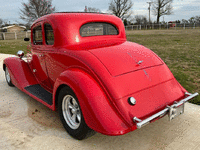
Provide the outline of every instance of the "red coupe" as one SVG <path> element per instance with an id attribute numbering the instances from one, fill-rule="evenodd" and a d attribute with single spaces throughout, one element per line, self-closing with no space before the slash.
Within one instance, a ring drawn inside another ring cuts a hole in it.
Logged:
<path id="1" fill-rule="evenodd" d="M 53 110 L 57 110 L 64 127 L 71 136 L 79 140 L 83 139 L 93 131 L 108 135 L 121 135 L 139 128 L 168 114 L 170 120 L 178 116 L 184 112 L 184 103 L 189 100 L 198 95 L 198 93 L 192 94 L 188 93 L 176 80 L 164 62 L 152 51 L 139 44 L 127 41 L 123 22 L 116 16 L 106 14 L 84 13 L 54 13 L 40 18 L 34 22 L 31 28 L 31 51 L 26 58 L 22 58 L 24 54 L 22 50 L 18 52 L 18 57 L 11 57 L 4 60 L 3 67 L 8 85 L 13 86 L 13 85 Z M 24 39 L 28 41 L 29 37 Z"/>

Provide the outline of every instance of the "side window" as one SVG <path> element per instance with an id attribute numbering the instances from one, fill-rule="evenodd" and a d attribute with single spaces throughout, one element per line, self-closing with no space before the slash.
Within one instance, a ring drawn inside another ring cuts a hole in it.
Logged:
<path id="1" fill-rule="evenodd" d="M 53 29 L 50 24 L 46 24 L 44 25 L 45 35 L 45 41 L 47 45 L 53 45 L 54 43 L 54 38 Z"/>
<path id="2" fill-rule="evenodd" d="M 34 45 L 42 45 L 42 40 L 43 42 L 42 35 L 42 29 L 41 25 L 38 26 L 33 29 L 33 41 Z"/>

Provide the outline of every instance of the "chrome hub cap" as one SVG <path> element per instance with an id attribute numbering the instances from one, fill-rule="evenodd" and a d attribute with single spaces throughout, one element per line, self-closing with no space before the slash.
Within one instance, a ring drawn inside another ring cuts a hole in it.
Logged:
<path id="1" fill-rule="evenodd" d="M 74 98 L 74 97 L 70 95 L 66 95 L 63 99 L 62 104 L 62 110 L 64 118 L 65 119 L 67 124 L 73 129 L 77 129 L 80 125 L 81 121 L 81 116 L 80 109 L 78 104 Z"/>
<path id="2" fill-rule="evenodd" d="M 7 66 L 5 72 L 7 82 L 10 83 L 11 79 L 10 80 L 10 75 L 8 71 Z"/>

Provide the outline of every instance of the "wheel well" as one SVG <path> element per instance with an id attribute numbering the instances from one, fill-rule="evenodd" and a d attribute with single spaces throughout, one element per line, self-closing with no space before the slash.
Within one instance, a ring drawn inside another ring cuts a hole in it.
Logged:
<path id="1" fill-rule="evenodd" d="M 6 67 L 5 63 L 4 65 L 3 63 L 3 69 L 5 72 Z"/>
<path id="2" fill-rule="evenodd" d="M 55 97 L 55 111 L 57 111 L 58 105 L 58 96 L 61 89 L 65 87 L 69 87 L 71 89 L 68 85 L 64 84 L 60 85 L 57 89 Z"/>

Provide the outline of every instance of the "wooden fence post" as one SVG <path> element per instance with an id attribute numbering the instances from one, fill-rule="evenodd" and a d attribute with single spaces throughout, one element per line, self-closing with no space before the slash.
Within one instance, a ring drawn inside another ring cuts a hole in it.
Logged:
<path id="1" fill-rule="evenodd" d="M 3 39 L 6 40 L 5 33 L 3 33 Z"/>
<path id="2" fill-rule="evenodd" d="M 17 39 L 17 35 L 15 31 L 15 39 Z"/>

